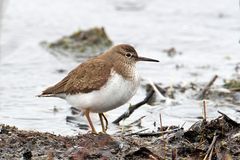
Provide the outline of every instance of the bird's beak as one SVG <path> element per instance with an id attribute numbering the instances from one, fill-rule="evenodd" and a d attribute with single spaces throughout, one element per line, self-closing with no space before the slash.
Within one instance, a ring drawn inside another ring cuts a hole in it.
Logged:
<path id="1" fill-rule="evenodd" d="M 143 57 L 137 57 L 137 61 L 144 61 L 155 62 L 159 62 L 159 61 L 154 59 Z"/>

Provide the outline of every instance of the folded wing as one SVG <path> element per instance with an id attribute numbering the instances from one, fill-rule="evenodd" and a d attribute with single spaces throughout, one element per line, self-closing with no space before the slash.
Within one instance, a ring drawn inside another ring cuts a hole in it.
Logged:
<path id="1" fill-rule="evenodd" d="M 44 90 L 40 96 L 56 96 L 62 94 L 66 94 L 66 95 L 70 94 L 83 93 L 88 93 L 95 90 L 99 90 L 107 81 L 111 73 L 111 69 L 112 65 L 110 62 L 105 61 L 101 59 L 93 59 L 81 64 L 76 68 L 70 72 L 67 76 L 58 83 L 55 85 Z"/>

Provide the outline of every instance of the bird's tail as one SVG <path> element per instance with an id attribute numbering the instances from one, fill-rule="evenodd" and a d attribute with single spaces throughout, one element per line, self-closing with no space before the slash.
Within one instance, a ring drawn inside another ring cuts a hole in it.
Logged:
<path id="1" fill-rule="evenodd" d="M 39 94 L 41 95 L 36 95 L 36 97 L 56 97 L 52 94 Z"/>
<path id="2" fill-rule="evenodd" d="M 60 98 L 65 99 L 66 95 L 64 94 L 39 94 L 41 95 L 36 95 L 36 97 L 56 97 Z"/>

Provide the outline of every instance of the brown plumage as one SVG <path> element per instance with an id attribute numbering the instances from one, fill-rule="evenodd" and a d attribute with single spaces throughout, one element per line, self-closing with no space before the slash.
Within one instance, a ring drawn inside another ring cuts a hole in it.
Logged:
<path id="1" fill-rule="evenodd" d="M 130 70 L 125 70 L 130 66 L 129 63 L 136 63 L 135 59 L 138 57 L 137 53 L 133 47 L 126 44 L 122 44 L 111 48 L 109 50 L 95 58 L 89 60 L 81 64 L 76 68 L 70 72 L 67 76 L 55 85 L 48 88 L 42 92 L 41 96 L 57 96 L 62 97 L 61 94 L 65 94 L 88 93 L 95 90 L 99 90 L 107 81 L 111 73 L 112 66 L 116 72 L 120 74 L 126 79 L 131 79 L 132 74 Z M 130 53 L 133 55 L 127 60 L 123 60 L 126 58 L 124 53 Z"/>
<path id="2" fill-rule="evenodd" d="M 81 64 L 69 73 L 68 75 L 55 85 L 44 90 L 40 96 L 50 96 L 64 98 L 68 102 L 74 107 L 78 108 L 86 117 L 92 130 L 92 132 L 97 133 L 92 123 L 89 113 L 92 112 L 99 113 L 100 118 L 103 132 L 105 132 L 107 128 L 108 123 L 106 118 L 103 113 L 104 112 L 114 109 L 127 102 L 135 93 L 138 87 L 139 83 L 139 78 L 137 72 L 135 68 L 135 63 L 139 61 L 144 61 L 159 62 L 156 60 L 144 57 L 139 57 L 136 51 L 132 46 L 125 44 L 120 44 L 122 45 L 117 45 L 111 48 L 102 54 Z M 106 123 L 106 127 L 104 127 L 103 118 L 104 118 Z"/>
<path id="3" fill-rule="evenodd" d="M 112 64 L 105 60 L 99 59 L 91 59 L 81 64 L 76 68 L 69 73 L 65 78 L 55 85 L 46 89 L 42 93 L 43 97 L 45 95 L 55 95 L 64 93 L 65 94 L 75 94 L 80 92 L 82 93 L 86 93 L 90 92 L 94 90 L 98 90 L 101 86 L 105 84 L 110 74 L 111 70 Z"/>

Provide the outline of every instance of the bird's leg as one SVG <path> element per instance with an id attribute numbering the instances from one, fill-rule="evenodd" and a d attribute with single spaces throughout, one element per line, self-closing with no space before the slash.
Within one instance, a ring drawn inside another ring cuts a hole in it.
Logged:
<path id="1" fill-rule="evenodd" d="M 106 133 L 106 132 L 103 121 L 102 114 L 103 113 L 99 113 L 99 116 L 102 128 L 102 132 L 105 133 Z"/>
<path id="2" fill-rule="evenodd" d="M 89 115 L 89 110 L 86 110 L 85 115 L 87 119 L 92 130 L 92 133 L 97 133 L 92 123 L 91 119 Z"/>
<path id="3" fill-rule="evenodd" d="M 108 127 L 108 121 L 104 114 L 102 113 L 100 113 L 104 119 L 106 124 L 105 131 L 107 131 Z"/>

